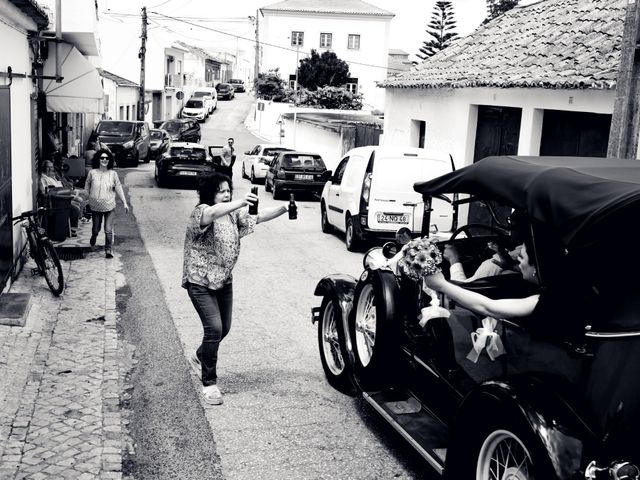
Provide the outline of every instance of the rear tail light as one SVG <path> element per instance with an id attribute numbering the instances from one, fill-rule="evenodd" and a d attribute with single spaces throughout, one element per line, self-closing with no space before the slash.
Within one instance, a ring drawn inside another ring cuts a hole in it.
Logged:
<path id="1" fill-rule="evenodd" d="M 367 205 L 369 202 L 370 192 L 371 186 L 372 174 L 371 173 L 367 173 L 364 178 L 363 182 L 362 193 L 362 199 Z"/>
<path id="2" fill-rule="evenodd" d="M 281 179 L 285 179 L 286 177 L 285 171 L 283 169 L 279 169 L 277 172 L 276 177 Z"/>

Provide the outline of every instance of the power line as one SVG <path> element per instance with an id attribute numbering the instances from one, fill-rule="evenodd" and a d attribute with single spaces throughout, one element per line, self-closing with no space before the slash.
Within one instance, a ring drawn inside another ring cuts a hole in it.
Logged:
<path id="1" fill-rule="evenodd" d="M 193 23 L 189 21 L 180 19 L 177 17 L 172 17 L 155 11 L 150 13 L 164 18 L 168 20 L 177 21 L 200 28 L 221 34 L 230 36 L 252 42 L 254 41 L 254 39 L 245 37 L 204 26 Z M 383 66 L 363 63 L 359 62 L 344 60 L 346 63 L 350 64 L 382 69 L 391 70 L 404 71 L 401 69 L 394 68 L 387 66 Z M 264 42 L 260 42 L 260 45 L 272 47 L 291 52 L 296 52 L 299 50 L 291 48 Z M 305 51 L 305 55 L 311 53 Z"/>

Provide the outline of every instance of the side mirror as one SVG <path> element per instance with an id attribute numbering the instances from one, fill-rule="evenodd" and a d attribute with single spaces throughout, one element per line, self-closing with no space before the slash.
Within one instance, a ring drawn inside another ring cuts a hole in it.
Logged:
<path id="1" fill-rule="evenodd" d="M 247 155 L 251 155 L 251 152 L 249 151 L 245 151 L 244 154 Z"/>
<path id="2" fill-rule="evenodd" d="M 326 181 L 332 180 L 333 182 L 333 173 L 331 170 L 327 170 L 323 175 L 323 180 Z"/>

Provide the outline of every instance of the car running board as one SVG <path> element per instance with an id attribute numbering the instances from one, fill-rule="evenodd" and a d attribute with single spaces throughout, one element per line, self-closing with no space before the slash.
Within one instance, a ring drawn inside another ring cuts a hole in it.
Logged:
<path id="1" fill-rule="evenodd" d="M 398 392 L 383 391 L 381 392 L 363 392 L 363 397 L 377 412 L 383 416 L 398 433 L 414 447 L 417 451 L 439 474 L 443 473 L 446 455 L 446 447 L 448 435 L 448 429 L 442 422 L 422 406 L 418 400 L 410 394 L 407 398 L 398 399 Z"/>

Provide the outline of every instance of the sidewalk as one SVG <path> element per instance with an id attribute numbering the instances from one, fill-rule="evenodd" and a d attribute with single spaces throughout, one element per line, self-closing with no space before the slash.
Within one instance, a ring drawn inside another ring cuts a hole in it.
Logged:
<path id="1" fill-rule="evenodd" d="M 0 326 L 0 480 L 29 478 L 121 479 L 123 449 L 128 443 L 120 409 L 121 379 L 124 375 L 117 335 L 115 295 L 119 261 L 117 252 L 114 259 L 104 259 L 104 248 L 98 248 L 79 260 L 62 261 L 65 277 L 66 289 L 60 297 L 53 297 L 42 276 L 31 277 L 31 260 L 25 267 L 9 292 L 31 293 L 31 305 L 24 327 Z M 78 240 L 73 238 L 75 246 L 87 250 L 91 223 L 80 225 Z M 105 242 L 102 234 L 97 246 Z"/>

